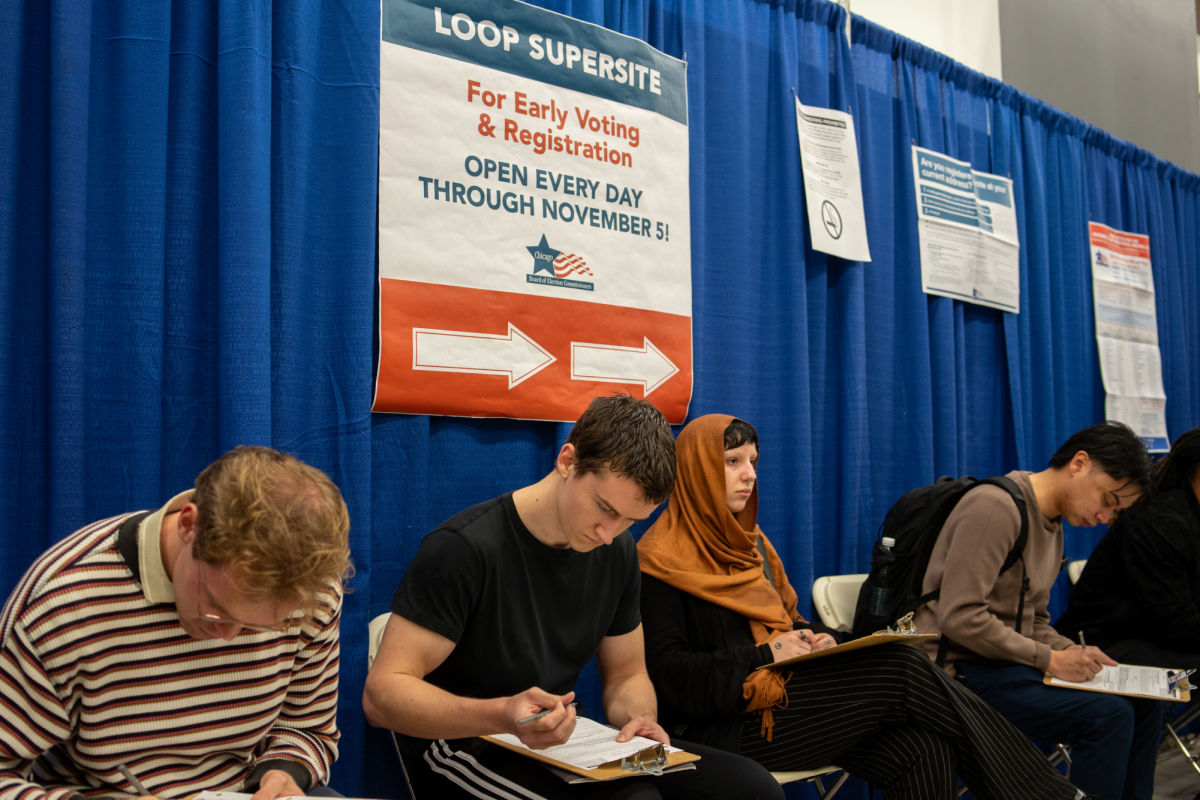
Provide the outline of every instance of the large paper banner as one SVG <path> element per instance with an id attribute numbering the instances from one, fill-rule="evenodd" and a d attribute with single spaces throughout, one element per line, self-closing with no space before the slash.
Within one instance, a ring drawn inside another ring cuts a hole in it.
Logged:
<path id="1" fill-rule="evenodd" d="M 594 396 L 623 389 L 654 402 L 674 424 L 685 419 L 692 387 L 691 292 L 686 65 L 635 39 L 512 0 L 382 0 L 379 211 L 380 349 L 374 411 L 574 421 Z"/>
<path id="2" fill-rule="evenodd" d="M 1020 300 L 1019 265 L 1019 239 L 1011 179 L 973 170 L 969 164 L 914 145 L 912 151 L 923 290 L 928 294 L 945 296 L 1019 314 Z"/>
<path id="3" fill-rule="evenodd" d="M 1125 422 L 1142 438 L 1151 452 L 1166 452 L 1169 448 L 1165 418 L 1166 397 L 1163 385 L 1149 239 L 1147 235 L 1124 232 L 1090 221 L 1089 232 L 1097 339 L 1102 378 L 1106 392 L 1106 417 Z"/>

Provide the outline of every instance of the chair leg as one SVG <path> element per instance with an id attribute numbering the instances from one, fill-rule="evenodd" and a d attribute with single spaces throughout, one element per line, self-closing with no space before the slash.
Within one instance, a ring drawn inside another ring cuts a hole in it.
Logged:
<path id="1" fill-rule="evenodd" d="M 1072 765 L 1072 760 L 1070 756 L 1070 751 L 1068 747 L 1062 743 L 1058 743 L 1056 746 L 1058 755 L 1062 757 L 1058 760 L 1065 762 L 1067 766 L 1065 774 L 1069 779 Z"/>
<path id="2" fill-rule="evenodd" d="M 812 783 L 815 783 L 819 798 L 823 800 L 830 800 L 839 790 L 849 777 L 849 773 L 844 770 L 834 784 L 827 791 L 819 778 L 814 778 Z"/>
<path id="3" fill-rule="evenodd" d="M 403 774 L 407 791 L 411 800 L 416 800 L 415 792 L 413 791 L 411 778 L 409 774 L 400 751 L 394 730 L 389 732 L 395 752 Z"/>
<path id="4" fill-rule="evenodd" d="M 1200 774 L 1200 766 L 1197 762 L 1200 757 L 1192 755 L 1182 741 L 1172 726 L 1169 723 L 1166 727 L 1168 732 L 1195 770 Z"/>

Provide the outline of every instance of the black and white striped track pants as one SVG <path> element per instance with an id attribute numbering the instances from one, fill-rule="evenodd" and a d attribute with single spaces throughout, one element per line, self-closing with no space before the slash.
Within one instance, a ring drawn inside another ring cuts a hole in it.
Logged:
<path id="1" fill-rule="evenodd" d="M 440 740 L 429 743 L 418 751 L 406 748 L 405 764 L 417 800 L 691 800 L 784 800 L 783 791 L 766 769 L 748 758 L 692 743 L 673 740 L 672 744 L 702 756 L 695 769 L 657 777 L 631 778 L 592 784 L 569 784 L 534 760 L 479 740 L 461 740 L 453 743 Z"/>

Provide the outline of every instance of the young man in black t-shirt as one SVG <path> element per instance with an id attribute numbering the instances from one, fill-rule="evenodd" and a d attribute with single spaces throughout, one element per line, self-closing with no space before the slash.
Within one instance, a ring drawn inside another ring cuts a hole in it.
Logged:
<path id="1" fill-rule="evenodd" d="M 632 523 L 646 518 L 670 493 L 675 477 L 674 441 L 666 418 L 650 403 L 619 395 L 594 399 L 574 427 L 550 474 L 536 484 L 462 511 L 427 535 L 396 593 L 389 622 L 364 692 L 364 709 L 370 723 L 398 731 L 405 763 L 418 798 L 575 798 L 783 798 L 782 790 L 765 769 L 747 758 L 677 740 L 674 745 L 702 756 L 695 770 L 604 783 L 568 784 L 535 761 L 473 737 L 510 733 L 535 750 L 564 743 L 575 729 L 574 688 L 580 672 L 594 654 L 601 672 L 604 710 L 621 741 L 638 734 L 665 743 L 670 740 L 658 722 L 656 697 L 645 667 L 640 611 L 640 572 L 634 541 L 624 533 Z M 550 708 L 545 718 L 519 726 L 516 721 Z"/>

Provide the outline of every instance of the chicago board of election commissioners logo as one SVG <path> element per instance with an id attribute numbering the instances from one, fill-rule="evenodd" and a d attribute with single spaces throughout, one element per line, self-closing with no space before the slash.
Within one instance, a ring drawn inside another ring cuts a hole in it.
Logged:
<path id="1" fill-rule="evenodd" d="M 539 244 L 526 247 L 533 259 L 533 271 L 526 276 L 527 283 L 531 283 L 590 291 L 594 291 L 594 283 L 579 280 L 580 277 L 594 277 L 583 257 L 573 253 L 567 253 L 550 247 L 543 233 Z M 544 272 L 548 274 L 538 274 Z"/>

